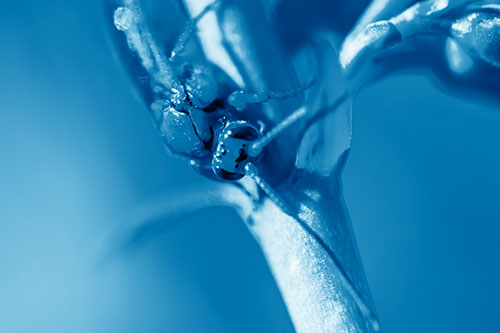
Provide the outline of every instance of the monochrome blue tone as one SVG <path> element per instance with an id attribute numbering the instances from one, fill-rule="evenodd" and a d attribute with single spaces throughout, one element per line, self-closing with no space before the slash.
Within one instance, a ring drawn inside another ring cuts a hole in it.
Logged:
<path id="1" fill-rule="evenodd" d="M 0 55 L 0 247 L 0 332 L 293 332 L 291 321 L 261 250 L 235 212 L 226 208 L 212 208 L 181 217 L 179 222 L 131 253 L 113 252 L 122 227 L 135 213 L 165 205 L 205 180 L 183 160 L 169 156 L 128 73 L 110 30 L 112 17 L 100 2 L 55 0 L 48 3 L 25 1 L 0 5 L 0 33 L 5 50 Z M 453 76 L 445 76 L 440 63 L 432 71 L 445 78 L 437 85 L 422 73 L 399 74 L 363 88 L 353 103 L 353 139 L 343 178 L 345 198 L 378 317 L 385 332 L 448 332 L 496 331 L 499 306 L 500 218 L 500 174 L 498 101 L 492 100 L 494 68 L 482 82 L 472 75 L 467 86 Z M 288 24 L 299 11 L 318 27 L 329 26 L 329 14 L 337 6 L 335 28 L 346 33 L 367 4 L 362 0 L 346 6 L 338 3 L 323 4 L 323 11 L 313 9 L 322 1 L 311 1 L 308 8 L 302 1 L 287 1 L 288 6 L 279 5 L 281 37 L 293 50 L 303 37 L 298 27 Z M 462 43 L 446 40 L 444 44 L 453 71 L 466 70 L 472 60 L 455 50 L 474 49 L 474 56 L 496 65 L 495 45 L 478 49 L 468 34 L 462 34 Z M 487 99 L 472 93 L 470 88 L 490 93 Z M 495 20 L 487 18 L 479 22 L 485 25 Z M 458 86 L 469 89 L 452 94 Z M 453 31 L 464 32 L 458 22 Z"/>

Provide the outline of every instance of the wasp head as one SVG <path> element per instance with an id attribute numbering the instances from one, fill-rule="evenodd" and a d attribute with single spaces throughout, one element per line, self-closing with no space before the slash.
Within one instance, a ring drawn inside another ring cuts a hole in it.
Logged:
<path id="1" fill-rule="evenodd" d="M 245 167 L 248 163 L 256 159 L 248 154 L 248 149 L 260 136 L 260 132 L 252 125 L 245 121 L 235 121 L 227 124 L 220 134 L 218 143 L 212 159 L 212 168 L 215 174 L 222 179 L 233 181 L 239 180 L 245 176 Z"/>

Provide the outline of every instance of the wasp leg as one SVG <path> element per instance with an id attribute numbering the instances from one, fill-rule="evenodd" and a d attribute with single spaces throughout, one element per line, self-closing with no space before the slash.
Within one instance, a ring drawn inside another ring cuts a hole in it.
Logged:
<path id="1" fill-rule="evenodd" d="M 166 92 L 169 94 L 180 95 L 183 90 L 181 84 L 178 80 L 166 58 L 153 38 L 151 33 L 138 6 L 135 1 L 131 0 L 128 7 L 118 7 L 114 12 L 114 22 L 116 29 L 123 32 L 126 37 L 129 49 L 137 55 L 140 62 L 149 75 L 157 89 Z"/>
<path id="2" fill-rule="evenodd" d="M 241 90 L 235 91 L 228 96 L 228 103 L 232 106 L 239 111 L 244 110 L 248 104 L 264 103 L 272 99 L 288 98 L 295 97 L 301 94 L 311 87 L 316 82 L 313 80 L 307 84 L 294 89 L 270 91 L 250 92 Z"/>
<path id="3" fill-rule="evenodd" d="M 176 55 L 180 53 L 184 48 L 187 41 L 191 36 L 197 29 L 197 25 L 202 18 L 209 12 L 217 9 L 217 7 L 221 4 L 221 0 L 216 0 L 205 7 L 198 15 L 191 19 L 187 21 L 183 30 L 175 44 L 171 52 L 169 59 L 171 61 L 175 60 Z"/>

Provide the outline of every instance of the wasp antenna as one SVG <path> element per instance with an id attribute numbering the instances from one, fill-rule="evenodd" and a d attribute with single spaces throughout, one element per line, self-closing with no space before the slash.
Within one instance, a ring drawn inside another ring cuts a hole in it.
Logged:
<path id="1" fill-rule="evenodd" d="M 301 106 L 277 125 L 273 128 L 266 134 L 257 140 L 249 147 L 247 152 L 249 156 L 255 157 L 259 155 L 266 146 L 271 142 L 279 135 L 288 128 L 303 118 L 308 114 L 308 110 L 305 106 Z M 315 121 L 319 119 L 327 114 L 331 112 L 335 112 L 338 108 L 347 98 L 349 94 L 342 94 L 334 103 L 330 105 L 311 112 L 308 122 Z"/>
<path id="2" fill-rule="evenodd" d="M 217 9 L 218 7 L 222 2 L 222 0 L 216 0 L 206 6 L 197 16 L 192 19 L 192 21 L 195 25 L 196 24 L 209 12 Z"/>
<path id="3" fill-rule="evenodd" d="M 247 176 L 251 177 L 270 199 L 287 214 L 292 216 L 292 212 L 290 210 L 288 206 L 272 188 L 259 174 L 257 167 L 251 163 L 247 163 L 245 167 L 245 171 Z"/>
<path id="4" fill-rule="evenodd" d="M 310 82 L 297 88 L 282 90 L 268 91 L 264 90 L 257 92 L 252 92 L 241 90 L 235 91 L 228 96 L 228 103 L 234 107 L 239 111 L 244 110 L 248 104 L 252 104 L 261 103 L 267 102 L 272 99 L 282 99 L 294 97 L 304 92 L 316 83 L 316 79 L 312 79 Z"/>
<path id="5" fill-rule="evenodd" d="M 307 113 L 307 109 L 305 106 L 301 106 L 272 129 L 266 134 L 256 141 L 249 147 L 248 152 L 249 155 L 254 157 L 259 155 L 262 151 L 265 146 L 266 146 L 279 135 L 285 130 L 294 124 L 299 120 L 303 118 Z"/>
<path id="6" fill-rule="evenodd" d="M 316 78 L 314 78 L 306 84 L 293 89 L 270 91 L 266 93 L 268 99 L 275 98 L 281 98 L 294 97 L 304 92 L 313 86 L 316 82 Z"/>
<path id="7" fill-rule="evenodd" d="M 176 42 L 172 50 L 169 59 L 170 63 L 175 59 L 176 55 L 182 51 L 187 41 L 192 34 L 197 28 L 197 25 L 202 18 L 209 12 L 217 9 L 217 7 L 221 4 L 222 0 L 215 0 L 215 1 L 207 5 L 198 15 L 193 18 L 188 20 L 185 26 L 183 31 Z"/>

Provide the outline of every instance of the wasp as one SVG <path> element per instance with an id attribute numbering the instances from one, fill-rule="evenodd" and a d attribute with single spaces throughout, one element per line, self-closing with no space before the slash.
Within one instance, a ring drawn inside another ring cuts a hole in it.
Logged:
<path id="1" fill-rule="evenodd" d="M 295 89 L 249 92 L 241 89 L 216 65 L 196 57 L 197 62 L 193 62 L 185 55 L 189 53 L 189 41 L 196 29 L 198 22 L 208 13 L 217 9 L 221 2 L 216 1 L 206 7 L 195 17 L 188 21 L 168 57 L 158 46 L 152 34 L 145 23 L 140 7 L 132 0 L 124 0 L 122 5 L 114 10 L 114 24 L 116 29 L 124 33 L 129 48 L 139 60 L 154 94 L 154 98 L 150 106 L 153 117 L 169 151 L 190 160 L 191 166 L 207 177 L 227 181 L 237 181 L 248 175 L 262 182 L 258 175 L 259 168 L 265 164 L 273 164 L 273 157 L 276 165 L 283 164 L 268 147 L 274 139 L 307 114 L 306 108 L 301 106 L 266 133 L 266 123 L 259 106 L 274 99 L 297 98 L 314 84 L 314 80 Z"/>

